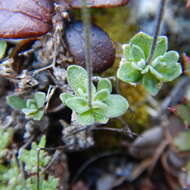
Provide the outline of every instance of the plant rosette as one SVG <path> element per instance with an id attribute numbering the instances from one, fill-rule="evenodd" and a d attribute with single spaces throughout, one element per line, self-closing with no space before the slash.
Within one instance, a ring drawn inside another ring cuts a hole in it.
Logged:
<path id="1" fill-rule="evenodd" d="M 44 106 L 46 98 L 46 94 L 44 92 L 40 92 L 40 91 L 35 93 L 33 98 L 31 99 L 24 100 L 18 96 L 14 95 L 12 96 L 8 96 L 7 98 L 7 102 L 11 107 L 15 109 L 20 110 L 25 114 L 26 118 L 32 118 L 34 120 L 41 120 L 44 114 Z"/>
<path id="2" fill-rule="evenodd" d="M 128 108 L 128 102 L 125 98 L 120 95 L 116 94 L 111 94 L 112 90 L 112 84 L 108 79 L 102 78 L 98 81 L 97 88 L 93 83 L 91 84 L 92 96 L 92 100 L 91 107 L 89 106 L 88 97 L 88 75 L 87 71 L 83 68 L 75 65 L 72 65 L 67 68 L 67 80 L 69 85 L 75 94 L 63 93 L 60 96 L 61 101 L 73 111 L 77 114 L 76 120 L 79 124 L 84 125 L 91 125 L 96 123 L 100 123 L 104 124 L 108 122 L 109 118 L 114 118 L 120 116 L 125 113 Z"/>
<path id="3" fill-rule="evenodd" d="M 163 82 L 167 82 L 172 81 L 178 77 L 182 73 L 182 69 L 181 65 L 178 61 L 180 55 L 175 51 L 167 51 L 168 47 L 168 40 L 166 36 L 159 36 L 156 45 L 153 57 L 149 63 L 147 63 L 149 58 L 152 45 L 153 41 L 153 37 L 150 36 L 142 32 L 138 32 L 130 41 L 129 44 L 123 44 L 123 57 L 121 60 L 119 68 L 117 72 L 117 77 L 121 80 L 127 83 L 136 84 L 140 83 L 144 85 L 145 89 L 152 95 L 156 95 L 162 86 Z"/>

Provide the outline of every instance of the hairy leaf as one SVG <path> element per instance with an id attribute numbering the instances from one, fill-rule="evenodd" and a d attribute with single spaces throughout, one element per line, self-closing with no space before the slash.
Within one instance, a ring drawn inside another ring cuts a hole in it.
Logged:
<path id="1" fill-rule="evenodd" d="M 150 51 L 152 44 L 153 38 L 150 36 L 142 32 L 140 32 L 134 36 L 130 41 L 130 43 L 136 45 L 142 49 L 144 51 L 145 59 L 147 59 L 150 53 Z"/>
<path id="2" fill-rule="evenodd" d="M 156 46 L 156 47 L 153 58 L 154 59 L 157 57 L 162 55 L 167 51 L 168 47 L 168 40 L 166 36 L 160 36 L 159 38 L 158 36 L 158 40 Z"/>
<path id="3" fill-rule="evenodd" d="M 138 82 L 138 81 L 141 77 L 142 76 L 141 73 L 142 68 L 141 70 L 142 65 L 143 67 L 143 62 L 140 68 L 140 66 L 139 66 L 134 62 L 125 62 L 124 58 L 121 62 L 120 66 L 117 72 L 117 77 L 121 80 L 125 82 L 129 82 L 134 83 Z"/>
<path id="4" fill-rule="evenodd" d="M 110 80 L 103 78 L 102 78 L 98 81 L 97 90 L 99 91 L 103 89 L 108 89 L 110 92 L 111 94 L 112 90 L 112 85 L 110 81 Z"/>
<path id="5" fill-rule="evenodd" d="M 67 99 L 74 97 L 74 96 L 68 93 L 61 93 L 60 96 L 60 98 L 63 104 L 67 104 L 65 103 Z"/>
<path id="6" fill-rule="evenodd" d="M 34 96 L 34 98 L 38 107 L 39 108 L 43 107 L 45 102 L 46 96 L 47 95 L 43 92 L 36 92 Z"/>
<path id="7" fill-rule="evenodd" d="M 125 98 L 120 95 L 111 95 L 104 101 L 108 106 L 108 107 L 106 111 L 105 115 L 110 118 L 118 117 L 122 115 L 127 111 L 128 107 L 129 107 L 128 102 Z"/>
<path id="8" fill-rule="evenodd" d="M 35 100 L 36 99 L 28 99 L 26 102 L 26 107 L 29 109 L 36 109 L 37 110 L 38 109 L 37 104 Z"/>
<path id="9" fill-rule="evenodd" d="M 110 91 L 107 89 L 101 89 L 103 90 L 99 90 L 95 95 L 94 99 L 95 101 L 98 100 L 102 101 L 106 99 L 110 94 Z"/>
<path id="10" fill-rule="evenodd" d="M 88 110 L 89 110 L 88 102 L 85 98 L 81 97 L 74 97 L 67 99 L 65 102 L 68 107 L 77 113 L 82 113 L 87 111 Z"/>
<path id="11" fill-rule="evenodd" d="M 86 70 L 80 66 L 74 65 L 72 65 L 67 68 L 67 79 L 69 84 L 73 90 L 77 95 L 82 95 L 87 94 L 88 90 L 88 75 Z M 92 83 L 92 93 L 96 93 L 94 92 L 96 91 L 94 86 Z"/>
<path id="12" fill-rule="evenodd" d="M 182 72 L 182 68 L 180 64 L 180 63 L 177 62 L 179 58 L 179 56 L 177 52 L 173 51 L 169 51 L 162 56 L 157 57 L 153 62 L 152 65 L 154 69 L 151 71 L 159 80 L 164 81 L 171 81 L 177 78 Z"/>
<path id="13" fill-rule="evenodd" d="M 17 96 L 13 95 L 14 96 L 8 96 L 7 98 L 7 102 L 11 107 L 15 109 L 20 109 L 18 110 L 25 108 L 26 106 L 26 102 L 21 98 Z"/>
<path id="14" fill-rule="evenodd" d="M 143 78 L 142 82 L 146 90 L 152 95 L 156 95 L 160 89 L 161 88 L 161 84 L 159 80 L 155 78 L 155 76 L 153 75 L 149 72 L 147 73 L 143 76 Z"/>
<path id="15" fill-rule="evenodd" d="M 93 115 L 92 110 L 90 110 L 88 111 L 78 115 L 77 118 L 77 122 L 80 123 L 80 124 L 85 126 L 94 124 L 95 123 L 95 119 Z"/>

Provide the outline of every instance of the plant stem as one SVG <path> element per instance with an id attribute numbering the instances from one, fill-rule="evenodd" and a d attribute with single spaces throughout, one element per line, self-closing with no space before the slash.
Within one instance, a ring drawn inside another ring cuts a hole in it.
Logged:
<path id="1" fill-rule="evenodd" d="M 82 8 L 82 18 L 84 25 L 83 23 L 84 28 L 84 32 L 85 50 L 85 61 L 86 69 L 88 73 L 88 102 L 90 109 L 92 106 L 92 80 L 93 70 L 91 56 L 91 52 L 90 35 L 90 13 L 88 7 L 87 9 L 87 5 L 86 0 L 81 0 Z"/>
<path id="2" fill-rule="evenodd" d="M 37 190 L 40 190 L 40 162 L 39 164 L 40 160 L 40 150 L 41 149 L 37 150 L 37 172 L 36 177 L 37 181 L 36 186 Z"/>
<path id="3" fill-rule="evenodd" d="M 150 63 L 154 55 L 154 53 L 155 51 L 158 38 L 158 35 L 159 37 L 161 27 L 164 14 L 164 11 L 166 6 L 167 0 L 160 0 L 160 6 L 157 17 L 155 30 L 153 40 L 151 49 L 150 54 L 147 60 L 147 64 L 151 64 Z"/>

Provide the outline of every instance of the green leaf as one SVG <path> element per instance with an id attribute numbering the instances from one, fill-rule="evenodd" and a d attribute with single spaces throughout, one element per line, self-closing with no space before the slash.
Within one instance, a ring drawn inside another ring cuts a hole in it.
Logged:
<path id="1" fill-rule="evenodd" d="M 133 60 L 137 62 L 143 59 L 144 60 L 145 59 L 145 55 L 143 51 L 139 46 L 132 44 L 131 47 L 130 51 L 131 49 L 131 55 L 133 58 Z"/>
<path id="2" fill-rule="evenodd" d="M 159 80 L 155 78 L 155 76 L 153 75 L 149 72 L 147 73 L 143 76 L 143 78 L 142 82 L 146 90 L 152 95 L 156 95 L 159 91 L 161 87 L 161 84 Z"/>
<path id="3" fill-rule="evenodd" d="M 46 95 L 44 92 L 36 92 L 34 96 L 34 98 L 37 104 L 38 108 L 39 108 L 43 107 L 45 103 Z"/>
<path id="4" fill-rule="evenodd" d="M 60 98 L 63 104 L 67 104 L 65 103 L 67 99 L 74 97 L 74 96 L 68 93 L 61 93 L 60 96 Z"/>
<path id="5" fill-rule="evenodd" d="M 95 100 L 100 100 L 100 101 L 104 100 L 110 95 L 110 91 L 107 89 L 101 89 L 103 90 L 99 90 L 95 95 L 94 100 L 97 101 Z"/>
<path id="6" fill-rule="evenodd" d="M 153 41 L 153 37 L 150 36 L 145 33 L 141 32 L 137 34 L 130 40 L 130 43 L 136 45 L 141 48 L 144 52 L 145 56 L 145 60 L 147 60 L 150 54 L 150 52 L 152 45 Z M 161 37 L 158 37 L 158 42 L 157 40 L 156 48 L 154 54 L 153 59 L 159 56 L 164 54 L 167 50 L 168 46 L 168 41 L 167 37 L 163 36 L 159 36 Z"/>
<path id="7" fill-rule="evenodd" d="M 125 62 L 125 60 L 121 60 L 120 66 L 117 72 L 117 77 L 121 80 L 125 82 L 129 82 L 134 83 L 138 82 L 138 81 L 141 77 L 142 76 L 141 73 L 141 67 L 139 67 L 136 63 L 132 62 Z"/>
<path id="8" fill-rule="evenodd" d="M 69 84 L 73 90 L 76 94 L 80 95 L 79 91 L 77 90 L 80 89 L 81 89 L 83 93 L 87 93 L 88 89 L 88 75 L 85 69 L 79 66 L 73 65 L 72 65 L 67 68 L 67 79 Z"/>
<path id="9" fill-rule="evenodd" d="M 34 99 L 27 99 L 26 103 L 26 107 L 29 109 L 38 109 L 36 102 Z"/>
<path id="10" fill-rule="evenodd" d="M 37 166 L 37 150 L 41 148 L 45 148 L 45 142 L 46 144 L 45 136 L 42 136 L 38 145 L 34 141 L 32 144 L 32 148 L 30 150 L 21 148 L 19 151 L 18 158 L 25 163 L 25 170 L 31 172 L 36 172 Z M 39 155 L 39 162 L 40 170 L 45 167 L 48 163 L 50 159 L 50 158 L 44 150 L 40 150 Z"/>
<path id="11" fill-rule="evenodd" d="M 165 54 L 168 48 L 168 40 L 166 36 L 161 36 L 159 37 L 158 38 L 158 42 L 157 40 L 156 48 L 154 53 L 153 60 L 157 57 L 162 55 Z"/>
<path id="12" fill-rule="evenodd" d="M 93 109 L 96 108 L 100 108 L 105 110 L 105 108 L 106 110 L 108 106 L 106 106 L 108 105 L 101 101 L 93 101 L 92 104 Z"/>
<path id="13" fill-rule="evenodd" d="M 11 140 L 13 137 L 14 132 L 12 128 L 9 128 L 5 130 L 5 129 L 0 128 L 1 143 L 0 144 L 0 154 L 1 156 L 1 152 L 6 149 L 6 148 L 9 144 L 11 141 Z"/>
<path id="14" fill-rule="evenodd" d="M 145 59 L 146 61 L 150 53 L 151 45 L 152 47 L 153 38 L 145 33 L 144 32 L 140 32 L 134 36 L 130 41 L 130 44 L 134 45 L 133 44 L 138 46 L 139 47 L 143 50 L 145 57 Z"/>
<path id="15" fill-rule="evenodd" d="M 39 187 L 40 185 L 39 189 L 42 190 L 56 190 L 59 184 L 59 179 L 56 178 L 52 176 L 48 176 L 48 179 L 45 180 L 44 177 L 43 178 L 41 174 L 40 177 L 40 182 Z M 36 190 L 36 186 L 37 180 L 35 176 L 34 176 L 27 178 L 25 183 L 27 184 L 27 189 L 34 190 Z M 20 189 L 22 188 L 18 189 L 19 190 L 22 190 Z M 16 190 L 17 190 L 17 189 L 13 189 Z"/>
<path id="16" fill-rule="evenodd" d="M 110 92 L 111 94 L 112 90 L 112 85 L 110 81 L 110 80 L 103 78 L 101 78 L 98 83 L 97 88 L 98 92 L 99 91 L 103 89 L 108 89 Z"/>
<path id="17" fill-rule="evenodd" d="M 96 123 L 106 124 L 107 123 L 109 119 L 105 114 L 105 109 L 98 108 L 94 108 L 96 109 L 93 109 L 93 115 L 95 119 Z"/>
<path id="18" fill-rule="evenodd" d="M 89 110 L 88 102 L 85 98 L 81 97 L 73 97 L 68 99 L 67 98 L 66 102 L 65 102 L 68 107 L 77 113 L 82 113 L 87 111 L 88 110 Z"/>
<path id="19" fill-rule="evenodd" d="M 126 44 L 122 46 L 123 50 L 124 59 L 125 57 L 126 59 L 126 60 L 130 62 L 131 61 L 140 61 L 141 59 L 145 59 L 145 55 L 142 49 L 138 46 L 134 44 Z"/>
<path id="20" fill-rule="evenodd" d="M 87 93 L 88 91 L 88 75 L 86 70 L 80 66 L 74 65 L 72 65 L 67 68 L 67 79 L 69 84 L 73 90 L 77 95 L 82 95 Z M 92 83 L 92 93 L 94 94 L 96 90 L 94 85 Z"/>
<path id="21" fill-rule="evenodd" d="M 120 95 L 111 95 L 104 101 L 108 106 L 108 107 L 106 111 L 105 115 L 110 118 L 118 117 L 122 115 L 127 111 L 128 107 L 129 107 L 128 102 L 125 98 Z"/>
<path id="22" fill-rule="evenodd" d="M 41 111 L 37 111 L 37 112 L 31 115 L 32 119 L 37 120 L 39 120 L 37 121 L 41 120 L 44 114 L 44 111 L 42 109 Z"/>
<path id="23" fill-rule="evenodd" d="M 0 40 L 0 58 L 1 60 L 4 56 L 7 48 L 7 42 L 3 40 Z"/>
<path id="24" fill-rule="evenodd" d="M 34 114 L 39 110 L 35 108 L 31 109 L 33 108 L 25 108 L 21 110 L 23 111 L 22 112 L 27 116 L 32 117 L 30 115 Z"/>
<path id="25" fill-rule="evenodd" d="M 46 142 L 46 137 L 47 136 L 43 135 L 40 140 L 39 145 L 38 143 L 38 148 L 45 148 Z M 34 147 L 33 146 L 33 148 L 34 148 Z"/>
<path id="26" fill-rule="evenodd" d="M 189 151 L 190 149 L 190 131 L 185 131 L 187 132 L 181 132 L 176 138 L 175 136 L 174 142 L 177 147 L 180 151 Z"/>
<path id="27" fill-rule="evenodd" d="M 85 126 L 94 124 L 95 123 L 95 119 L 93 115 L 92 110 L 90 110 L 88 111 L 78 115 L 77 118 L 77 122 L 80 123 L 80 124 Z"/>
<path id="28" fill-rule="evenodd" d="M 131 54 L 131 45 L 129 44 L 123 44 L 122 47 L 123 51 L 123 55 L 126 60 L 131 61 L 133 60 L 133 56 Z"/>
<path id="29" fill-rule="evenodd" d="M 179 56 L 177 52 L 175 51 L 170 51 L 161 56 L 157 57 L 153 62 L 152 64 L 153 68 L 151 71 L 152 74 L 156 76 L 159 80 L 167 82 L 167 81 L 171 81 L 177 78 L 182 72 L 182 68 L 180 64 L 180 63 L 177 62 L 179 58 Z"/>
<path id="30" fill-rule="evenodd" d="M 25 108 L 26 106 L 26 102 L 21 98 L 17 96 L 13 95 L 14 96 L 8 96 L 7 98 L 7 102 L 11 107 L 15 109 L 20 109 L 18 110 Z"/>

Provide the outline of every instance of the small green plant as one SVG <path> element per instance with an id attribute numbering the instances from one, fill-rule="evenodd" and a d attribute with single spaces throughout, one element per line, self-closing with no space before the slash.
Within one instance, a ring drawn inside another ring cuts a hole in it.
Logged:
<path id="1" fill-rule="evenodd" d="M 59 98 L 62 100 L 63 104 L 67 105 L 73 111 L 77 114 L 77 122 L 83 125 L 90 125 L 96 123 L 107 123 L 110 118 L 118 117 L 125 113 L 128 108 L 128 101 L 123 97 L 121 95 L 111 94 L 112 90 L 112 86 L 111 82 L 107 79 L 100 79 L 97 85 L 97 89 L 93 84 L 91 84 L 92 92 L 92 104 L 90 108 L 88 101 L 88 75 L 85 69 L 79 66 L 73 65 L 68 67 L 67 72 L 67 80 L 69 85 L 72 89 L 74 91 L 74 95 L 67 93 L 62 93 Z"/>
<path id="2" fill-rule="evenodd" d="M 0 58 L 1 60 L 4 56 L 7 48 L 7 42 L 3 40 L 0 40 Z"/>
<path id="3" fill-rule="evenodd" d="M 25 149 L 21 149 L 19 152 L 19 156 L 18 157 L 20 163 L 20 161 L 25 164 L 24 165 L 24 170 L 26 174 L 27 178 L 25 179 L 21 171 L 21 168 L 18 167 L 18 160 L 17 160 L 13 157 L 10 161 L 10 165 L 5 167 L 6 166 L 0 165 L 0 189 L 15 190 L 28 189 L 32 190 L 36 190 L 36 186 L 37 180 L 36 175 L 34 175 L 37 171 L 37 151 L 41 148 L 45 148 L 46 141 L 45 136 L 42 136 L 40 141 L 37 145 L 37 143 L 33 143 L 31 149 L 29 150 Z M 40 190 L 55 190 L 58 185 L 58 179 L 52 176 L 48 176 L 48 178 L 43 174 L 42 170 L 48 163 L 51 158 L 47 155 L 45 151 L 41 150 L 40 149 L 39 157 L 40 177 L 39 182 Z M 0 155 L 1 153 L 2 149 L 1 151 L 0 149 Z"/>
<path id="4" fill-rule="evenodd" d="M 7 147 L 11 140 L 13 136 L 13 129 L 5 129 L 7 130 L 0 128 L 0 134 L 1 138 L 0 143 L 0 159 L 5 156 L 7 149 Z"/>
<path id="5" fill-rule="evenodd" d="M 128 44 L 123 44 L 123 58 L 121 59 L 120 66 L 117 72 L 117 77 L 121 80 L 127 83 L 135 84 L 142 83 L 147 91 L 153 95 L 157 94 L 161 87 L 163 82 L 167 82 L 172 81 L 178 77 L 182 73 L 182 69 L 180 63 L 178 63 L 179 56 L 176 51 L 167 51 L 168 47 L 168 41 L 167 37 L 163 36 L 158 37 L 158 41 L 157 41 L 155 50 L 152 58 L 148 64 L 147 62 L 149 59 L 151 49 L 153 41 L 152 37 L 142 32 L 140 32 L 133 37 Z"/>
<path id="6" fill-rule="evenodd" d="M 35 173 L 37 170 L 37 149 L 38 151 L 41 148 L 45 148 L 46 140 L 45 136 L 42 136 L 40 141 L 37 145 L 35 142 L 31 144 L 33 145 L 32 146 L 30 150 L 24 149 L 20 149 L 18 159 L 19 157 L 19 160 L 24 162 L 25 163 L 25 167 L 24 169 L 28 172 L 30 172 Z M 43 169 L 46 166 L 50 159 L 50 158 L 45 151 L 41 150 L 40 150 L 39 159 L 40 163 L 39 164 Z"/>
<path id="7" fill-rule="evenodd" d="M 44 106 L 46 98 L 46 94 L 42 92 L 37 92 L 34 94 L 34 98 L 30 99 L 24 100 L 18 96 L 12 95 L 14 96 L 8 96 L 7 98 L 7 102 L 12 108 L 20 110 L 25 114 L 26 118 L 31 118 L 35 120 L 41 120 L 44 114 Z"/>

